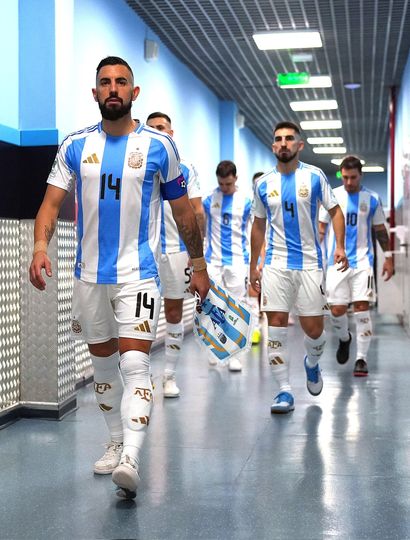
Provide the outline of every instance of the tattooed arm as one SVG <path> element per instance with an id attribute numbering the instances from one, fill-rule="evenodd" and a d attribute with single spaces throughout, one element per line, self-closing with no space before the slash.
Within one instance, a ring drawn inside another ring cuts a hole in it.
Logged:
<path id="1" fill-rule="evenodd" d="M 382 249 L 385 254 L 385 259 L 382 270 L 382 275 L 385 281 L 390 279 L 394 273 L 394 267 L 392 255 L 389 249 L 390 244 L 389 237 L 388 233 L 384 224 L 374 225 L 375 234 L 378 242 Z"/>
<path id="2" fill-rule="evenodd" d="M 47 248 L 55 230 L 58 216 L 61 206 L 68 192 L 50 184 L 47 188 L 43 201 L 36 217 L 34 228 L 34 243 L 33 256 L 29 272 L 31 283 L 40 290 L 44 290 L 46 285 L 41 272 L 44 267 L 47 277 L 51 277 L 52 273 L 50 260 L 47 254 Z"/>
<path id="3" fill-rule="evenodd" d="M 187 194 L 182 197 L 169 201 L 172 210 L 173 216 L 178 228 L 179 233 L 186 246 L 194 267 L 194 271 L 192 276 L 190 288 L 192 293 L 198 292 L 202 300 L 205 298 L 210 286 L 208 274 L 206 270 L 206 264 L 203 255 L 203 244 L 201 232 L 198 226 L 195 214 L 190 203 Z"/>

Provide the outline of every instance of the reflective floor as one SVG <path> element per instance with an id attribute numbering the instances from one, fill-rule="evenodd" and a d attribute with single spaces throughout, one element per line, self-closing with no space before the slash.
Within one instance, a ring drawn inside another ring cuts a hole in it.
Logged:
<path id="1" fill-rule="evenodd" d="M 136 501 L 122 501 L 116 498 L 110 477 L 97 477 L 92 474 L 93 461 L 102 454 L 106 431 L 90 386 L 79 391 L 79 409 L 61 421 L 22 420 L 0 431 L 0 539 L 143 539 L 207 539 L 211 540 L 274 539 L 406 539 L 410 537 L 410 342 L 395 319 L 378 319 L 369 359 L 369 378 L 355 379 L 352 375 L 353 361 L 339 367 L 334 359 L 336 343 L 329 330 L 328 344 L 322 361 L 324 390 L 317 399 L 307 393 L 302 362 L 302 336 L 298 325 L 291 328 L 292 358 L 291 374 L 296 402 L 295 411 L 288 415 L 270 416 L 270 404 L 276 391 L 262 346 L 253 347 L 241 374 L 231 373 L 224 367 L 209 368 L 205 356 L 191 337 L 187 339 L 177 378 L 182 394 L 179 399 L 163 400 L 160 379 L 163 358 L 161 350 L 153 354 L 153 371 L 156 382 L 155 407 L 143 455 L 141 474 L 142 482 Z"/>

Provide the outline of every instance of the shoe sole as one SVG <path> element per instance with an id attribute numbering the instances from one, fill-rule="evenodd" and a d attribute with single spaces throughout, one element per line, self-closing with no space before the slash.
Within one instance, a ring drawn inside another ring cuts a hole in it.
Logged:
<path id="1" fill-rule="evenodd" d="M 135 492 L 138 486 L 139 480 L 139 476 L 137 473 L 137 481 L 130 477 L 130 472 L 129 468 L 122 465 L 120 465 L 112 472 L 112 480 L 119 488 L 123 488 L 131 492 Z"/>
<path id="2" fill-rule="evenodd" d="M 282 410 L 272 409 L 271 407 L 271 414 L 286 414 L 293 411 L 294 409 L 294 407 L 291 408 L 286 410 Z"/>
<path id="3" fill-rule="evenodd" d="M 310 390 L 308 386 L 307 387 L 308 392 L 313 396 L 319 396 L 321 393 L 323 389 L 323 384 L 321 388 L 318 392 L 314 392 Z"/>
<path id="4" fill-rule="evenodd" d="M 235 368 L 233 369 L 229 368 L 227 369 L 231 372 L 236 372 L 238 373 L 242 371 L 242 368 L 238 369 L 239 368 Z"/>
<path id="5" fill-rule="evenodd" d="M 353 372 L 353 375 L 356 377 L 364 377 L 368 376 L 368 373 L 366 372 Z"/>
<path id="6" fill-rule="evenodd" d="M 109 470 L 98 470 L 94 468 L 93 472 L 97 475 L 107 475 L 112 474 L 116 467 L 113 468 Z"/>
<path id="7" fill-rule="evenodd" d="M 116 492 L 115 492 L 118 498 L 119 497 L 121 499 L 135 499 L 137 494 L 136 491 L 131 491 L 125 488 L 117 487 Z"/>
<path id="8" fill-rule="evenodd" d="M 164 392 L 163 396 L 166 398 L 178 398 L 180 395 L 180 393 L 176 394 L 165 394 Z"/>

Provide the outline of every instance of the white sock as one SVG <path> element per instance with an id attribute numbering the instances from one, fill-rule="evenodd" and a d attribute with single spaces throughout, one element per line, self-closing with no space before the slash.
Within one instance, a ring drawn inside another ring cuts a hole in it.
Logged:
<path id="1" fill-rule="evenodd" d="M 343 316 L 337 316 L 337 317 L 332 314 L 330 315 L 332 326 L 338 339 L 342 341 L 349 341 L 348 321 L 348 317 L 346 312 Z"/>
<path id="2" fill-rule="evenodd" d="M 371 340 L 372 336 L 372 322 L 369 311 L 364 311 L 360 312 L 355 312 L 354 315 L 356 323 L 356 330 L 357 350 L 356 359 L 362 359 L 367 360 L 367 355 Z"/>
<path id="3" fill-rule="evenodd" d="M 184 335 L 184 325 L 182 320 L 181 322 L 175 324 L 167 322 L 166 325 L 165 348 L 165 375 L 171 375 L 175 374 L 177 363 L 181 354 Z"/>
<path id="4" fill-rule="evenodd" d="M 139 351 L 130 350 L 124 353 L 120 357 L 120 367 L 124 380 L 125 385 L 121 405 L 121 411 L 124 439 L 123 455 L 127 454 L 139 464 L 139 455 L 146 433 L 149 422 L 153 399 L 151 383 L 149 373 L 149 355 Z"/>
<path id="5" fill-rule="evenodd" d="M 123 392 L 123 381 L 119 369 L 119 353 L 117 352 L 108 357 L 100 357 L 90 354 L 94 371 L 94 389 L 97 402 L 102 412 L 111 437 L 112 441 L 118 443 L 123 442 L 123 433 L 121 417 L 121 403 Z"/>
<path id="6" fill-rule="evenodd" d="M 326 342 L 326 334 L 324 330 L 321 335 L 318 339 L 313 339 L 306 335 L 304 337 L 304 342 L 307 355 L 307 365 L 311 368 L 315 367 L 318 363 L 323 352 Z"/>
<path id="7" fill-rule="evenodd" d="M 289 367 L 287 342 L 288 338 L 288 327 L 278 327 L 268 326 L 268 359 L 271 366 L 274 377 L 279 386 L 280 392 L 291 392 L 291 387 L 289 381 Z"/>
<path id="8" fill-rule="evenodd" d="M 248 295 L 247 302 L 251 309 L 252 314 L 254 321 L 254 328 L 256 329 L 260 329 L 260 312 L 259 299 L 256 297 L 249 296 Z"/>

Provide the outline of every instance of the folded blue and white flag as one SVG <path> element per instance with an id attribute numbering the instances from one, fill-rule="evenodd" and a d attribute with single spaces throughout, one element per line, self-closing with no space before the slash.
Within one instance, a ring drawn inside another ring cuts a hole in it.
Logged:
<path id="1" fill-rule="evenodd" d="M 211 280 L 211 287 L 204 301 L 198 304 L 194 317 L 194 334 L 201 344 L 221 362 L 225 362 L 234 355 L 249 348 L 251 344 L 251 340 L 253 321 L 250 309 L 241 302 L 234 298 L 224 289 Z"/>

